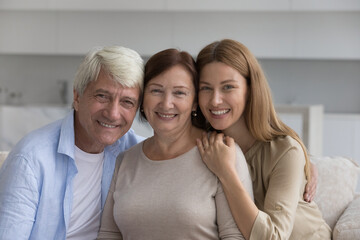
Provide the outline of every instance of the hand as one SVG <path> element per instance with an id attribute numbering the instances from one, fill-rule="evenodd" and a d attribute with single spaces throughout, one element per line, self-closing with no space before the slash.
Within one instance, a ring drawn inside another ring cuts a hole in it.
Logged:
<path id="1" fill-rule="evenodd" d="M 311 178 L 310 181 L 308 181 L 305 187 L 304 198 L 304 199 L 306 202 L 310 202 L 314 199 L 316 192 L 317 183 L 318 179 L 318 172 L 317 168 L 314 164 L 310 163 Z"/>
<path id="2" fill-rule="evenodd" d="M 226 136 L 222 133 L 212 132 L 208 138 L 207 133 L 203 133 L 202 139 L 197 139 L 197 145 L 202 159 L 209 169 L 220 179 L 227 176 L 229 172 L 235 170 L 236 156 L 236 152 L 234 139 L 230 137 Z"/>

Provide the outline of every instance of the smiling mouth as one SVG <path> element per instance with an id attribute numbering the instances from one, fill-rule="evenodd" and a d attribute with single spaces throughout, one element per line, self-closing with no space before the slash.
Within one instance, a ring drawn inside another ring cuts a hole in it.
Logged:
<path id="1" fill-rule="evenodd" d="M 102 122 L 99 121 L 99 124 L 104 127 L 109 128 L 116 128 L 117 126 L 118 125 L 113 125 Z"/>
<path id="2" fill-rule="evenodd" d="M 176 116 L 178 114 L 167 114 L 157 113 L 160 117 L 165 118 L 172 118 Z"/>
<path id="3" fill-rule="evenodd" d="M 215 110 L 217 111 L 213 110 L 210 110 L 210 112 L 214 115 L 218 115 L 216 116 L 221 115 L 228 113 L 229 111 L 230 113 L 230 109 L 226 109 L 228 110 Z"/>

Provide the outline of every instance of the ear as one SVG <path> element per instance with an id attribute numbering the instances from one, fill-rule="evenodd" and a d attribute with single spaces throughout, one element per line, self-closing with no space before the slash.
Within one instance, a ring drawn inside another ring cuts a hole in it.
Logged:
<path id="1" fill-rule="evenodd" d="M 75 111 L 78 111 L 79 105 L 80 97 L 76 90 L 74 88 L 73 93 L 73 107 Z"/>

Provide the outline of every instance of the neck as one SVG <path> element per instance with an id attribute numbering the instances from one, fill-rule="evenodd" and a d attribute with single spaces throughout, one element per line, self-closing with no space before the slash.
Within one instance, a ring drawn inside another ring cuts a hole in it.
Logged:
<path id="1" fill-rule="evenodd" d="M 191 126 L 187 131 L 183 131 L 176 135 L 170 135 L 165 133 L 163 134 L 154 132 L 154 136 L 144 141 L 143 150 L 145 154 L 149 159 L 154 160 L 165 160 L 174 158 L 179 156 L 187 152 L 191 149 L 196 146 L 196 139 L 201 137 L 201 132 L 203 131 L 193 126 Z"/>
<path id="2" fill-rule="evenodd" d="M 250 132 L 244 121 L 241 121 L 228 128 L 223 131 L 225 135 L 232 137 L 242 150 L 244 154 L 253 146 L 256 140 L 252 134 Z"/>

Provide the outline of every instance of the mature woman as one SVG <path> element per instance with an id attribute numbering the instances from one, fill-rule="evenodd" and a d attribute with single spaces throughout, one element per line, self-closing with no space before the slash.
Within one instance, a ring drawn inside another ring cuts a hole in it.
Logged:
<path id="1" fill-rule="evenodd" d="M 310 176 L 308 155 L 304 146 L 297 134 L 290 128 L 280 121 L 275 112 L 269 87 L 267 81 L 259 64 L 251 52 L 242 44 L 233 40 L 226 39 L 221 41 L 212 43 L 201 50 L 197 57 L 197 67 L 199 74 L 199 105 L 203 114 L 212 128 L 222 132 L 221 134 L 212 134 L 209 139 L 205 136 L 197 142 L 201 156 L 209 168 L 217 175 L 220 180 L 236 223 L 246 239 L 330 239 L 331 233 L 330 229 L 325 223 L 315 202 L 309 203 L 303 200 L 303 193 L 307 180 Z M 255 202 L 254 204 L 235 170 L 235 141 L 244 153 L 252 177 Z"/>
<path id="2" fill-rule="evenodd" d="M 154 136 L 147 139 L 123 154 L 118 158 L 112 182 L 104 210 L 98 239 L 173 239 L 244 239 L 233 219 L 220 183 L 216 176 L 208 169 L 201 159 L 196 143 L 196 139 L 201 137 L 202 131 L 191 123 L 196 120 L 197 96 L 197 88 L 195 84 L 197 77 L 194 60 L 188 53 L 173 49 L 169 49 L 160 52 L 151 57 L 145 66 L 144 95 L 140 108 L 141 114 L 150 124 L 154 130 Z M 242 185 L 251 200 L 252 196 L 252 186 L 245 159 L 239 147 L 234 147 L 235 154 L 234 165 L 234 170 L 241 178 Z"/>

